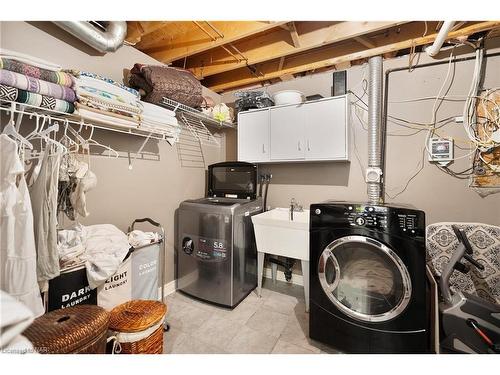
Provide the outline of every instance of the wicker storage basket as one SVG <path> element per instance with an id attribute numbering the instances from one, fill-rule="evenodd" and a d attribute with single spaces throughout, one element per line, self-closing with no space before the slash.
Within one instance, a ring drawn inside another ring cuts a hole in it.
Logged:
<path id="1" fill-rule="evenodd" d="M 116 307 L 111 311 L 111 315 L 108 335 L 115 336 L 117 341 L 121 347 L 120 353 L 127 354 L 163 354 L 163 323 L 167 310 L 166 305 L 158 301 L 146 300 L 134 300 L 122 304 Z"/>
<path id="2" fill-rule="evenodd" d="M 38 353 L 63 354 L 69 353 L 76 354 L 104 354 L 106 350 L 107 331 L 110 315 L 107 311 L 100 307 L 93 305 L 79 305 L 52 311 L 36 319 L 30 327 L 22 333 L 32 342 L 35 349 Z"/>

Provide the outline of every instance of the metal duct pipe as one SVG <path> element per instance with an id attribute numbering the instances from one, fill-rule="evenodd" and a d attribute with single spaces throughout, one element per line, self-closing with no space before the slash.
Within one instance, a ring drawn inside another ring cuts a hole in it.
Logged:
<path id="1" fill-rule="evenodd" d="M 384 200 L 381 195 L 382 171 L 382 153 L 381 144 L 382 136 L 381 132 L 382 108 L 382 99 L 383 65 L 382 55 L 369 58 L 368 116 L 368 167 L 366 171 L 366 176 L 368 199 L 371 204 L 379 204 Z"/>
<path id="2" fill-rule="evenodd" d="M 55 24 L 69 33 L 78 38 L 95 49 L 101 52 L 114 52 L 123 45 L 123 43 L 127 34 L 127 23 L 124 21 L 113 21 L 108 23 L 105 31 L 100 30 L 88 22 L 84 21 L 54 21 Z"/>
<path id="3" fill-rule="evenodd" d="M 439 52 L 449 33 L 453 27 L 455 23 L 455 21 L 444 21 L 433 44 L 425 49 L 426 53 L 430 56 L 432 57 L 436 56 Z"/>

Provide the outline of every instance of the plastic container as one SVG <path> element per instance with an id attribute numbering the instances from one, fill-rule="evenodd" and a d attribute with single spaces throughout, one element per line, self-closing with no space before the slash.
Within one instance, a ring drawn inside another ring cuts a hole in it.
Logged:
<path id="1" fill-rule="evenodd" d="M 286 90 L 275 93 L 273 96 L 273 99 L 275 103 L 276 106 L 282 105 L 299 104 L 304 102 L 305 100 L 305 96 L 302 92 L 294 90 Z"/>

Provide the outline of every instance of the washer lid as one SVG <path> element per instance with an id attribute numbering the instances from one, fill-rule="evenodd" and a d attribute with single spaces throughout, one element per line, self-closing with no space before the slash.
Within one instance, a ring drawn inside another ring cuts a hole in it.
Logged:
<path id="1" fill-rule="evenodd" d="M 407 268 L 395 252 L 381 242 L 365 236 L 346 236 L 332 242 L 323 250 L 318 263 L 318 276 L 323 290 L 329 299 L 341 312 L 354 319 L 367 322 L 383 322 L 393 319 L 402 313 L 409 303 L 412 290 L 410 277 Z"/>

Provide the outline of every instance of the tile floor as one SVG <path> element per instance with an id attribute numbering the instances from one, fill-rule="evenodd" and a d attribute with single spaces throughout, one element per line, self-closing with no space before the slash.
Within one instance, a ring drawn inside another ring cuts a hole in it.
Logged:
<path id="1" fill-rule="evenodd" d="M 334 349 L 310 339 L 308 335 L 308 324 L 309 314 L 305 312 L 305 307 L 302 287 L 278 281 L 274 283 L 266 278 L 261 298 L 258 297 L 255 290 L 233 310 L 217 307 L 191 298 L 179 292 L 173 293 L 167 297 L 168 310 L 167 319 L 171 329 L 164 334 L 164 352 L 174 354 L 206 354 L 213 353 L 256 354 L 260 353 L 283 354 L 300 354 L 337 353 Z"/>

